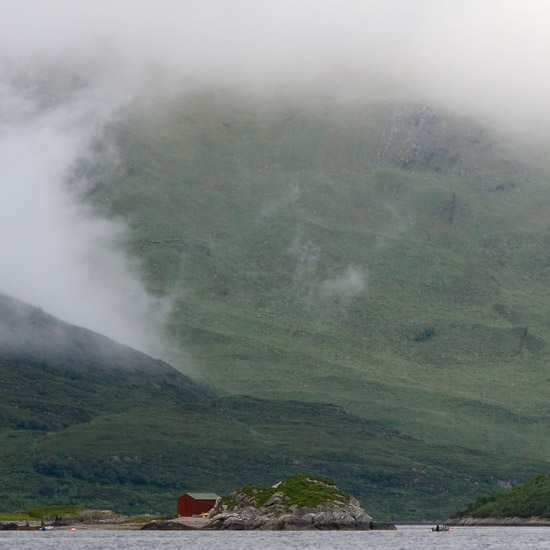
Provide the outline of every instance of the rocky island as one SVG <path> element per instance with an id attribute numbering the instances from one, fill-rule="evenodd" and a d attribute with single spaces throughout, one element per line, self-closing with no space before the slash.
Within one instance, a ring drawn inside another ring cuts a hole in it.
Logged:
<path id="1" fill-rule="evenodd" d="M 244 487 L 234 492 L 228 497 L 219 499 L 209 516 L 208 529 L 249 530 L 351 530 L 396 529 L 393 524 L 375 521 L 361 506 L 358 500 L 340 491 L 334 483 L 324 479 L 301 474 L 267 488 Z"/>

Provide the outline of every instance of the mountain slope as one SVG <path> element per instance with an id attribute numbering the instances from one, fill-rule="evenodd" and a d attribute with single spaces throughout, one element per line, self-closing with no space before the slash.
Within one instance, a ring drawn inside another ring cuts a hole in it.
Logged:
<path id="1" fill-rule="evenodd" d="M 123 160 L 115 173 L 92 184 L 88 197 L 103 214 L 126 220 L 130 231 L 128 251 L 142 262 L 144 280 L 150 290 L 176 300 L 169 329 L 175 341 L 194 356 L 199 367 L 187 372 L 225 395 L 246 394 L 263 398 L 335 403 L 360 416 L 376 420 L 430 442 L 465 446 L 505 456 L 545 459 L 549 451 L 546 365 L 550 333 L 546 324 L 549 232 L 546 221 L 550 198 L 546 180 L 502 147 L 477 123 L 419 105 L 309 98 L 295 99 L 252 97 L 220 89 L 138 104 L 110 131 Z"/>
<path id="2" fill-rule="evenodd" d="M 72 503 L 88 507 L 114 508 L 120 511 L 173 513 L 177 496 L 187 490 L 207 490 L 227 494 L 243 484 L 263 485 L 302 472 L 334 478 L 342 488 L 361 499 L 365 507 L 377 517 L 400 519 L 445 516 L 494 486 L 497 479 L 526 479 L 547 466 L 545 462 L 510 462 L 489 454 L 456 447 L 432 445 L 392 430 L 379 423 L 355 417 L 337 406 L 283 401 L 269 401 L 243 397 L 215 397 L 166 364 L 89 331 L 65 324 L 41 311 L 0 294 L 0 332 L 4 344 L 0 348 L 0 510 L 11 511 L 31 506 Z"/>
<path id="3" fill-rule="evenodd" d="M 189 379 L 166 364 L 90 331 L 64 323 L 38 309 L 0 293 L 0 367 L 2 371 L 2 398 L 0 402 L 0 425 L 27 430 L 54 430 L 89 421 L 99 414 L 124 412 L 158 400 L 156 408 L 160 409 L 182 403 L 197 403 L 208 394 Z"/>

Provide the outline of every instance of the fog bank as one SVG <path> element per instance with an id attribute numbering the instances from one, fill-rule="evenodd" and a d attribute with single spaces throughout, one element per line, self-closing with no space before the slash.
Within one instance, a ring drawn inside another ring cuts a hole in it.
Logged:
<path id="1" fill-rule="evenodd" d="M 327 93 L 355 90 L 356 95 L 390 89 L 401 96 L 430 101 L 530 134 L 550 127 L 550 74 L 544 67 L 550 48 L 550 35 L 547 31 L 550 3 L 543 0 L 331 0 L 180 0 L 103 0 L 76 2 L 72 0 L 0 0 L 0 228 L 2 232 L 0 290 L 39 306 L 65 320 L 90 328 L 146 351 L 160 350 L 163 320 L 169 305 L 150 296 L 139 281 L 139 268 L 121 251 L 125 236 L 123 224 L 99 218 L 79 201 L 79 192 L 88 182 L 74 180 L 74 166 L 92 153 L 91 144 L 134 96 L 158 86 L 176 89 L 180 86 L 220 84 L 287 94 L 320 87 Z M 360 293 L 364 276 L 350 271 L 324 290 L 333 294 L 349 288 Z M 115 150 L 109 152 L 109 162 L 117 163 Z"/>
<path id="2" fill-rule="evenodd" d="M 16 3 L 4 0 L 0 4 L 0 47 L 5 56 L 21 60 L 37 56 L 59 59 L 69 57 L 87 64 L 98 64 L 115 79 L 128 78 L 154 66 L 172 75 L 207 82 L 291 87 L 298 82 L 315 82 L 322 76 L 338 85 L 351 78 L 387 79 L 404 91 L 440 101 L 454 108 L 520 125 L 549 123 L 550 114 L 546 99 L 550 91 L 550 74 L 544 67 L 550 49 L 550 35 L 547 31 L 550 4 L 544 0 L 324 0 L 208 0 L 194 1 L 162 0 L 74 2 L 70 0 L 20 0 Z"/>
<path id="3" fill-rule="evenodd" d="M 114 94 L 100 82 L 81 80 L 76 72 L 69 72 L 70 78 L 63 78 L 63 73 L 53 84 L 49 70 L 23 73 L 5 72 L 1 87 L 2 103 L 0 107 L 0 230 L 3 237 L 1 247 L 0 290 L 5 293 L 38 306 L 68 322 L 94 330 L 141 350 L 163 356 L 161 329 L 168 304 L 147 294 L 139 281 L 138 268 L 121 252 L 125 234 L 122 224 L 101 219 L 80 202 L 81 191 L 89 182 L 75 178 L 75 165 L 86 160 L 94 162 L 92 144 L 128 97 L 121 93 Z M 116 163 L 116 150 L 110 155 L 104 155 L 101 162 Z"/>

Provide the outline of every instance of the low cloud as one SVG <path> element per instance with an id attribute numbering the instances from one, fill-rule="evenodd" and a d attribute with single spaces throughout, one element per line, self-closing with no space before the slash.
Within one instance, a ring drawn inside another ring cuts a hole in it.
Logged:
<path id="1" fill-rule="evenodd" d="M 361 81 L 369 87 L 377 79 L 386 79 L 406 94 L 428 97 L 458 109 L 525 126 L 547 124 L 550 119 L 547 97 L 550 93 L 550 74 L 544 68 L 550 49 L 550 35 L 547 31 L 550 5 L 546 0 L 463 0 L 459 1 L 427 0 L 277 0 L 204 0 L 200 2 L 173 0 L 129 0 L 82 2 L 67 0 L 21 0 L 14 2 L 3 0 L 0 4 L 0 48 L 2 55 L 20 63 L 30 58 L 79 60 L 88 65 L 99 65 L 115 79 L 130 78 L 155 66 L 171 76 L 210 82 L 265 86 L 291 89 L 306 82 L 337 88 Z"/>
<path id="2" fill-rule="evenodd" d="M 164 345 L 159 333 L 169 305 L 149 295 L 138 280 L 139 267 L 121 252 L 125 237 L 125 228 L 115 221 L 108 221 L 97 216 L 79 200 L 79 189 L 89 183 L 74 178 L 74 166 L 91 155 L 91 144 L 102 132 L 104 125 L 113 119 L 119 106 L 108 89 L 102 89 L 96 85 L 70 82 L 52 91 L 35 80 L 23 81 L 16 79 L 3 81 L 3 107 L 0 113 L 0 223 L 2 267 L 0 271 L 0 291 L 39 306 L 64 320 L 102 333 L 138 349 L 162 356 Z M 114 151 L 109 160 L 113 163 L 117 156 Z"/>
<path id="3" fill-rule="evenodd" d="M 323 295 L 330 299 L 335 299 L 341 301 L 342 303 L 346 303 L 353 299 L 364 290 L 366 278 L 360 270 L 350 266 L 344 274 L 336 278 L 326 280 L 321 283 L 321 288 Z"/>
<path id="4" fill-rule="evenodd" d="M 345 315 L 348 309 L 359 296 L 366 291 L 368 277 L 364 270 L 354 266 L 349 266 L 342 270 L 340 274 L 330 278 L 322 278 L 327 268 L 326 259 L 321 248 L 315 244 L 298 237 L 284 250 L 284 255 L 294 263 L 295 278 L 294 285 L 298 289 L 297 293 L 306 309 L 316 312 L 319 321 L 325 322 L 337 316 Z"/>
<path id="5" fill-rule="evenodd" d="M 79 187 L 87 183 L 74 181 L 74 166 L 90 153 L 90 144 L 135 96 L 159 88 L 176 90 L 183 86 L 216 84 L 238 86 L 248 91 L 300 96 L 306 89 L 351 99 L 374 93 L 387 98 L 386 91 L 405 97 L 438 103 L 531 134 L 550 128 L 550 74 L 545 68 L 550 48 L 548 28 L 550 5 L 546 0 L 463 0 L 455 2 L 442 0 L 231 0 L 139 0 L 76 2 L 72 0 L 0 0 L 0 228 L 3 236 L 0 290 L 40 306 L 64 319 L 105 333 L 141 349 L 150 349 L 156 339 L 152 326 L 161 326 L 166 304 L 148 295 L 136 276 L 139 269 L 122 251 L 125 234 L 123 225 L 96 217 L 79 200 Z M 352 266 L 343 274 L 320 284 L 325 297 L 344 303 L 363 292 L 366 276 Z M 291 246 L 303 270 L 315 270 L 319 250 L 298 241 Z M 114 150 L 110 162 L 117 161 Z"/>

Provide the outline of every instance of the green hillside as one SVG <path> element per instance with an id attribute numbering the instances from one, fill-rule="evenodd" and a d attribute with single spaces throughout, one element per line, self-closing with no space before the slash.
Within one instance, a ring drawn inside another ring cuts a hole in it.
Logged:
<path id="1" fill-rule="evenodd" d="M 283 401 L 269 401 L 245 397 L 217 397 L 165 364 L 89 331 L 65 324 L 41 311 L 0 294 L 0 451 L 0 511 L 9 512 L 46 505 L 69 504 L 94 508 L 109 508 L 124 512 L 174 514 L 177 496 L 186 491 L 214 491 L 225 496 L 243 485 L 264 486 L 302 472 L 334 479 L 343 490 L 360 499 L 364 507 L 377 518 L 408 519 L 445 516 L 492 488 L 498 478 L 507 478 L 512 471 L 519 480 L 530 477 L 548 465 L 534 461 L 507 461 L 493 455 L 457 447 L 428 444 L 374 422 L 349 414 L 339 406 Z"/>
<path id="2" fill-rule="evenodd" d="M 183 361 L 178 368 L 223 395 L 333 403 L 362 418 L 372 419 L 433 444 L 460 445 L 508 458 L 546 460 L 550 449 L 546 366 L 550 336 L 547 320 L 548 251 L 550 195 L 546 178 L 502 146 L 476 122 L 420 105 L 311 98 L 277 99 L 219 90 L 139 102 L 109 132 L 119 151 L 121 163 L 114 174 L 97 176 L 88 197 L 102 213 L 126 222 L 130 231 L 128 251 L 143 263 L 143 279 L 150 291 L 174 299 L 169 329 L 174 342 L 195 359 L 193 366 Z"/>
<path id="3" fill-rule="evenodd" d="M 509 518 L 531 518 L 535 517 L 544 518 L 550 518 L 550 475 L 540 475 L 515 488 L 505 491 L 498 491 L 489 496 L 482 497 L 457 514 L 453 517 L 469 516 L 467 517 L 496 519 Z"/>
<path id="4" fill-rule="evenodd" d="M 305 97 L 298 99 L 245 95 L 220 89 L 138 101 L 111 125 L 97 149 L 97 162 L 78 165 L 74 178 L 87 179 L 86 198 L 99 212 L 128 226 L 127 252 L 141 264 L 142 279 L 151 293 L 169 298 L 173 306 L 165 333 L 182 353 L 177 369 L 95 334 L 63 323 L 41 311 L 0 295 L 0 511 L 56 504 L 69 504 L 131 512 L 173 512 L 177 495 L 186 490 L 228 493 L 243 485 L 265 485 L 301 472 L 333 479 L 342 490 L 359 498 L 369 514 L 389 520 L 445 517 L 505 481 L 517 484 L 549 470 L 550 424 L 547 408 L 549 329 L 546 321 L 550 194 L 544 169 L 535 170 L 521 149 L 505 148 L 476 122 L 420 105 Z M 120 161 L 114 169 L 109 163 L 115 150 Z"/>

